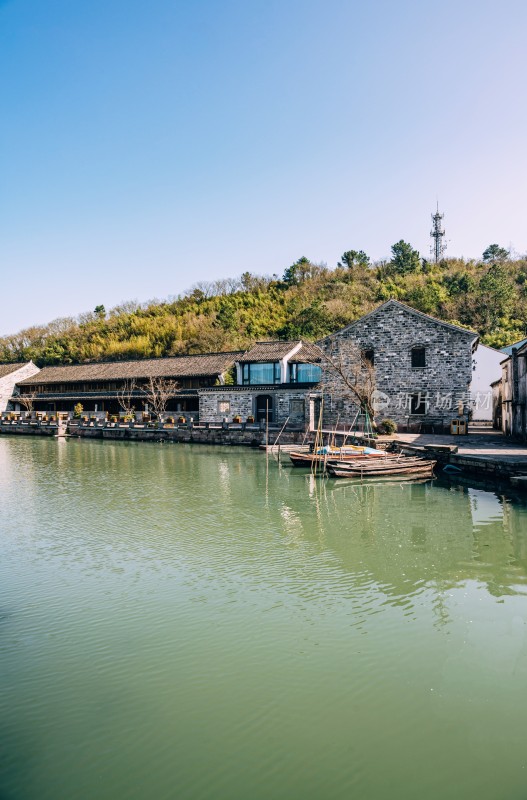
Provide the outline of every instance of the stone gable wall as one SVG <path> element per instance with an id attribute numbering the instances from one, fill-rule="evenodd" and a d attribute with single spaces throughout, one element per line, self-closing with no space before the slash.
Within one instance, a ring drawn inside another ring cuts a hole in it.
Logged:
<path id="1" fill-rule="evenodd" d="M 466 399 L 472 376 L 472 334 L 459 331 L 396 306 L 387 306 L 354 324 L 350 329 L 341 331 L 319 343 L 322 349 L 329 354 L 339 352 L 344 365 L 352 359 L 349 355 L 354 345 L 364 350 L 373 348 L 377 391 L 386 394 L 385 405 L 377 411 L 376 420 L 389 417 L 402 426 L 425 422 L 433 418 L 448 420 L 457 416 L 458 408 L 457 401 L 462 397 Z M 324 425 L 350 424 L 355 416 L 357 409 L 350 392 L 339 375 L 325 366 L 321 386 L 324 397 Z M 428 410 L 426 415 L 411 415 L 409 405 L 409 396 L 420 393 L 427 400 Z M 426 347 L 426 367 L 412 368 L 412 347 Z M 451 407 L 448 409 L 448 398 L 451 394 Z"/>

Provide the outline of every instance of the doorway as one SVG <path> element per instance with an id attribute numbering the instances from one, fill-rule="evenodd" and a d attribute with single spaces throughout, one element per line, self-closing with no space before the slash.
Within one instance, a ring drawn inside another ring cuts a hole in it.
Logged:
<path id="1" fill-rule="evenodd" d="M 273 402 L 274 398 L 270 395 L 258 395 L 256 399 L 255 417 L 257 422 L 265 422 L 267 418 L 270 424 L 273 422 L 273 415 L 274 407 Z"/>

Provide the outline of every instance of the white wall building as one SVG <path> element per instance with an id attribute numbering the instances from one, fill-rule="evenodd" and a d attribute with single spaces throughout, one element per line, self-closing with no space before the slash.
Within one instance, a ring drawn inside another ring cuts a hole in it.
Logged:
<path id="1" fill-rule="evenodd" d="M 473 357 L 473 372 L 470 390 L 471 406 L 473 414 L 472 419 L 476 421 L 492 421 L 493 414 L 492 405 L 492 391 L 491 384 L 500 379 L 502 371 L 501 364 L 505 356 L 503 352 L 479 343 Z"/>
<path id="2" fill-rule="evenodd" d="M 31 377 L 40 371 L 38 367 L 31 361 L 26 363 L 16 363 L 0 364 L 0 412 L 6 411 L 11 397 L 14 391 L 15 385 L 20 381 Z"/>

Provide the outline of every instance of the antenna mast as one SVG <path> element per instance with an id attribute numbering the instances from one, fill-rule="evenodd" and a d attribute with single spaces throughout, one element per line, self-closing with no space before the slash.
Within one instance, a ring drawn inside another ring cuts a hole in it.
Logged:
<path id="1" fill-rule="evenodd" d="M 442 259 L 447 248 L 446 242 L 444 239 L 445 235 L 445 231 L 442 226 L 442 221 L 444 218 L 444 214 L 439 213 L 438 204 L 435 214 L 431 214 L 432 222 L 432 228 L 430 235 L 433 240 L 430 250 L 431 254 L 434 259 L 435 263 L 437 263 Z"/>

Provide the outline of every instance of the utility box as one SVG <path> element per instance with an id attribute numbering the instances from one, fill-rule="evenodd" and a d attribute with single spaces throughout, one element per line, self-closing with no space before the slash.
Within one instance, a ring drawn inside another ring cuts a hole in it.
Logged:
<path id="1" fill-rule="evenodd" d="M 450 428 L 450 433 L 453 435 L 467 435 L 467 423 L 465 419 L 455 419 L 451 421 Z"/>

